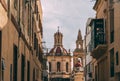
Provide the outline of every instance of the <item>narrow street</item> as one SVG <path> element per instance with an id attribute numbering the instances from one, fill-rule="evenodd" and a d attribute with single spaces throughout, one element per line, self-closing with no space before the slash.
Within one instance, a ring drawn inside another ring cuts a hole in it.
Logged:
<path id="1" fill-rule="evenodd" d="M 0 0 L 0 81 L 120 81 L 120 40 L 120 0 L 74 0 L 76 1 L 70 0 Z"/>

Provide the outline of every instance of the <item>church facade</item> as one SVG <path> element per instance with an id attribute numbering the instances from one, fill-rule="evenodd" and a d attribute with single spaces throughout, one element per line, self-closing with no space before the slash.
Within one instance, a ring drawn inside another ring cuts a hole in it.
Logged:
<path id="1" fill-rule="evenodd" d="M 58 30 L 54 35 L 54 46 L 49 52 L 47 55 L 48 67 L 49 72 L 48 77 L 49 81 L 70 81 L 70 77 L 72 69 L 71 67 L 72 65 L 72 57 L 70 53 L 70 49 L 68 52 L 63 46 L 63 41 L 62 43 L 63 35 L 59 30 L 58 28 Z"/>

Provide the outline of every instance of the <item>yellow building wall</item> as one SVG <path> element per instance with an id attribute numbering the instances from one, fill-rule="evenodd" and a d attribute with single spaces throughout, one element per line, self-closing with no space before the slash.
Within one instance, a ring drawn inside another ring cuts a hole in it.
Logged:
<path id="1" fill-rule="evenodd" d="M 75 73 L 74 80 L 75 81 L 84 81 L 83 72 L 77 72 L 79 73 Z"/>

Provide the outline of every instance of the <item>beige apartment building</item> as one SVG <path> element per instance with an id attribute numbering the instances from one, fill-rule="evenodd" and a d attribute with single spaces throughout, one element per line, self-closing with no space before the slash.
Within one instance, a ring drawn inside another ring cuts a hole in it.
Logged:
<path id="1" fill-rule="evenodd" d="M 42 17 L 42 10 L 40 2 L 40 0 L 0 0 L 0 81 L 41 81 L 42 79 L 41 75 L 42 73 L 42 43 L 42 33 L 43 35 L 42 28 L 42 23 L 41 25 Z"/>
<path id="2" fill-rule="evenodd" d="M 86 29 L 84 39 L 84 48 L 83 48 L 85 53 L 84 66 L 84 71 L 85 75 L 84 73 L 85 81 L 93 81 L 92 76 L 92 70 L 93 72 L 92 67 L 92 63 L 93 65 L 92 60 L 93 59 L 91 55 L 91 34 L 92 32 L 90 24 L 93 19 L 94 18 L 88 18 L 87 22 L 86 23 Z"/>
<path id="3" fill-rule="evenodd" d="M 120 18 L 120 1 L 118 0 L 96 0 L 94 7 L 93 7 L 96 12 L 96 18 L 92 20 L 90 25 L 92 29 L 93 33 L 92 34 L 92 39 L 90 40 L 94 40 L 92 42 L 92 49 L 91 56 L 94 58 L 92 62 L 93 66 L 93 70 L 92 75 L 93 81 L 120 81 L 120 54 L 119 56 L 120 48 L 120 36 L 119 38 L 120 32 L 120 22 L 119 24 Z"/>

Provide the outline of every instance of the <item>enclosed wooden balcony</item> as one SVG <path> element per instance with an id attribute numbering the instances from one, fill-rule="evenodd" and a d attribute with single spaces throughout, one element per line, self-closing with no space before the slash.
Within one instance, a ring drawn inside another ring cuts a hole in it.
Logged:
<path id="1" fill-rule="evenodd" d="M 105 44 L 101 44 L 99 45 L 94 49 L 92 50 L 91 55 L 93 58 L 98 59 L 105 54 L 105 53 L 107 49 L 107 45 Z"/>

